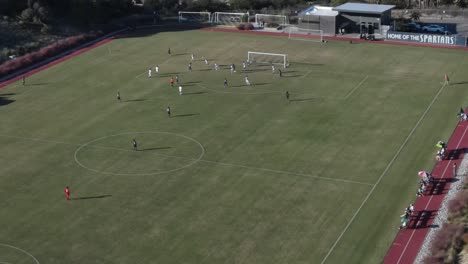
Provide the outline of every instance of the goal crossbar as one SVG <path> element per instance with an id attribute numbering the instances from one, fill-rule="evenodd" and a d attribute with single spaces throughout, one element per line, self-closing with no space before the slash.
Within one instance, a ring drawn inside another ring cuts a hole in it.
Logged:
<path id="1" fill-rule="evenodd" d="M 184 11 L 179 11 L 178 14 L 178 21 L 179 23 L 183 22 L 184 18 L 183 14 L 192 15 L 207 15 L 207 22 L 211 22 L 211 12 L 202 12 Z"/>
<path id="2" fill-rule="evenodd" d="M 244 13 L 226 12 L 215 12 L 212 17 L 213 24 L 214 23 L 220 24 L 220 15 L 229 15 L 233 17 L 235 16 L 239 17 L 240 22 L 242 22 L 242 17 L 247 16 L 248 18 L 249 14 L 250 13 Z M 234 22 L 233 20 L 232 22 Z"/>
<path id="3" fill-rule="evenodd" d="M 288 24 L 287 21 L 287 16 L 283 15 L 279 15 L 261 14 L 256 14 L 255 17 L 255 22 L 256 24 L 260 24 L 261 23 L 261 19 L 263 18 L 265 19 L 270 17 L 271 18 L 282 20 L 281 23 L 277 23 L 279 24 L 283 24 L 284 25 Z"/>
<path id="4" fill-rule="evenodd" d="M 306 29 L 302 28 L 294 27 L 289 27 L 288 30 L 288 37 L 289 39 L 298 40 L 308 41 L 317 42 L 323 42 L 323 30 Z"/>
<path id="5" fill-rule="evenodd" d="M 262 52 L 258 52 L 248 51 L 247 61 L 249 64 L 251 63 L 272 64 L 281 65 L 285 68 L 287 67 L 288 63 L 287 54 L 266 53 Z"/>

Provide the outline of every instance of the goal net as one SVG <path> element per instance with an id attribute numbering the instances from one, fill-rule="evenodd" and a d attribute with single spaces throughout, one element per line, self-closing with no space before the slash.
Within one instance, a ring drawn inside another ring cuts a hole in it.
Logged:
<path id="1" fill-rule="evenodd" d="M 227 25 L 234 26 L 238 24 L 243 22 L 247 22 L 249 13 L 239 13 L 219 12 L 215 12 L 213 16 L 213 22 L 217 24 Z"/>
<path id="2" fill-rule="evenodd" d="M 248 55 L 247 62 L 250 64 L 254 63 L 263 64 L 272 64 L 281 65 L 285 68 L 289 65 L 288 58 L 286 54 L 282 54 L 268 53 L 258 52 L 248 51 Z"/>
<path id="3" fill-rule="evenodd" d="M 267 27 L 275 27 L 288 24 L 287 16 L 281 15 L 258 14 L 257 14 L 255 16 L 255 23 L 258 25 L 263 25 L 263 24 Z"/>
<path id="4" fill-rule="evenodd" d="M 179 11 L 178 17 L 179 23 L 190 22 L 204 23 L 208 23 L 211 22 L 211 13 L 209 12 L 193 12 L 183 11 Z"/>
<path id="5" fill-rule="evenodd" d="M 316 42 L 322 42 L 323 40 L 323 30 L 306 29 L 302 28 L 294 27 L 290 27 L 288 28 L 289 34 L 289 39 L 298 40 L 302 40 Z"/>

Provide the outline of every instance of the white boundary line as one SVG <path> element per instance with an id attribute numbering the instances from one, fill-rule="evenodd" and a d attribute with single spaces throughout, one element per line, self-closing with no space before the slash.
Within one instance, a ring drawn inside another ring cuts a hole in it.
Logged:
<path id="1" fill-rule="evenodd" d="M 197 160 L 197 162 L 203 162 L 231 166 L 253 169 L 285 174 L 300 176 L 313 178 L 325 180 L 342 182 L 362 185 L 373 186 L 374 184 L 363 182 L 342 179 L 336 178 L 323 177 L 314 175 L 278 170 L 271 169 L 244 165 L 231 163 L 222 162 L 199 159 L 188 158 L 170 155 L 158 154 L 157 155 L 182 159 L 191 160 Z M 94 140 L 85 144 L 76 144 L 59 141 L 42 139 L 13 136 L 0 134 L 0 137 L 16 138 L 19 139 L 34 141 L 49 143 L 61 144 L 79 147 L 79 148 L 88 147 L 96 148 L 109 149 L 123 151 L 134 151 L 132 150 L 122 149 L 91 145 L 87 146 L 87 145 L 98 140 Z M 104 173 L 109 174 L 115 175 L 112 173 Z M 156 172 L 160 174 L 164 172 Z M 195 161 L 192 165 L 196 163 Z M 102 172 L 94 171 L 100 173 Z"/>
<path id="2" fill-rule="evenodd" d="M 370 191 L 345 227 L 321 262 L 321 264 L 325 263 L 328 258 L 335 248 L 354 220 L 368 200 L 373 193 L 376 188 L 383 178 L 387 173 L 405 146 L 429 111 L 434 103 L 447 85 L 443 84 L 431 102 L 415 125 L 398 150 L 395 154 L 392 159 L 378 179 Z"/>
<path id="3" fill-rule="evenodd" d="M 0 246 L 11 248 L 19 251 L 25 254 L 34 260 L 36 264 L 40 264 L 40 262 L 31 254 L 24 250 L 17 247 L 6 244 L 0 244 Z M 1 263 L 5 263 L 7 262 L 3 262 Z"/>
<path id="4" fill-rule="evenodd" d="M 348 99 L 363 83 L 369 78 L 369 75 L 366 75 L 361 81 L 358 85 L 357 85 L 350 91 L 348 93 L 344 98 L 344 99 Z"/>
<path id="5" fill-rule="evenodd" d="M 411 241 L 414 234 L 417 229 L 413 229 L 413 230 L 410 237 L 405 246 L 396 264 L 399 264 L 407 248 Z M 461 138 L 460 139 L 455 149 L 458 149 L 460 145 L 460 144 L 464 137 L 468 129 L 468 126 L 466 126 Z M 443 179 L 448 168 L 451 163 L 449 160 L 442 174 L 442 177 L 439 179 Z M 434 196 L 432 195 L 429 199 L 424 208 L 423 211 L 427 210 L 427 208 L 431 202 Z"/>

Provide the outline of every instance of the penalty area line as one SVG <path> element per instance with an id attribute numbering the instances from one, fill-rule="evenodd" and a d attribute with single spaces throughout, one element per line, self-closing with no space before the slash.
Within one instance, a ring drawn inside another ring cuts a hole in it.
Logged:
<path id="1" fill-rule="evenodd" d="M 434 103 L 438 98 L 446 86 L 447 85 L 443 84 L 428 106 L 406 138 L 389 163 L 365 198 L 343 230 L 336 240 L 323 259 L 320 263 L 322 264 L 325 263 L 328 258 L 334 250 L 336 246 L 340 241 L 343 236 L 347 231 L 360 211 L 364 206 L 367 202 L 383 178 L 387 173 L 406 145 L 412 136 L 426 116 L 429 111 L 432 107 Z"/>

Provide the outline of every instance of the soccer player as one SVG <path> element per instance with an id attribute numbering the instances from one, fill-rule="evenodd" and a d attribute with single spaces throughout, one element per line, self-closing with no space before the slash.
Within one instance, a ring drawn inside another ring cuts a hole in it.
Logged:
<path id="1" fill-rule="evenodd" d="M 192 63 L 190 62 L 188 66 L 188 69 L 191 73 L 192 69 Z"/>
<path id="2" fill-rule="evenodd" d="M 281 77 L 282 77 L 282 73 L 281 69 L 278 69 L 279 75 Z"/>
<path id="3" fill-rule="evenodd" d="M 171 50 L 172 49 L 168 48 L 168 54 L 171 55 Z"/>
<path id="4" fill-rule="evenodd" d="M 228 82 L 226 78 L 224 78 L 224 88 L 227 88 L 228 86 Z"/>
<path id="5" fill-rule="evenodd" d="M 274 75 L 275 69 L 275 67 L 272 63 L 272 72 Z"/>
<path id="6" fill-rule="evenodd" d="M 152 74 L 152 72 L 151 67 L 148 71 L 148 78 L 151 78 Z"/>
<path id="7" fill-rule="evenodd" d="M 173 77 L 170 78 L 170 83 L 171 87 L 173 87 L 174 81 Z"/>
<path id="8" fill-rule="evenodd" d="M 231 71 L 231 75 L 235 72 L 234 68 L 234 64 L 231 64 L 230 67 Z"/>
<path id="9" fill-rule="evenodd" d="M 290 100 L 290 95 L 288 91 L 287 90 L 285 94 L 287 101 L 288 99 L 288 103 Z"/>
<path id="10" fill-rule="evenodd" d="M 156 74 L 159 73 L 159 67 L 157 64 L 155 67 L 155 72 Z"/>
<path id="11" fill-rule="evenodd" d="M 191 60 L 194 61 L 194 54 L 192 52 L 191 56 Z"/>
<path id="12" fill-rule="evenodd" d="M 444 77 L 444 84 L 449 85 L 449 78 L 447 74 L 445 74 Z"/>
<path id="13" fill-rule="evenodd" d="M 182 95 L 183 93 L 182 88 L 183 90 L 182 86 L 179 86 L 179 95 Z"/>
<path id="14" fill-rule="evenodd" d="M 67 185 L 64 190 L 65 195 L 66 199 L 66 200 L 70 200 L 70 189 Z"/>
<path id="15" fill-rule="evenodd" d="M 25 86 L 26 80 L 25 76 L 23 76 L 22 79 L 22 85 Z"/>
<path id="16" fill-rule="evenodd" d="M 119 90 L 117 93 L 117 98 L 118 102 L 121 102 L 121 98 Z"/>
<path id="17" fill-rule="evenodd" d="M 214 65 L 215 72 L 216 71 L 220 70 L 219 69 L 219 66 L 216 62 Z"/>
<path id="18" fill-rule="evenodd" d="M 205 57 L 204 61 L 206 65 L 208 65 L 208 61 Z"/>
<path id="19" fill-rule="evenodd" d="M 250 86 L 251 84 L 248 78 L 248 76 L 245 76 L 245 82 L 247 86 Z"/>
<path id="20" fill-rule="evenodd" d="M 177 74 L 175 78 L 177 84 L 179 84 L 179 77 Z"/>
<path id="21" fill-rule="evenodd" d="M 136 139 L 133 139 L 133 147 L 134 151 L 137 151 L 137 144 Z"/>
<path id="22" fill-rule="evenodd" d="M 245 72 L 246 68 L 246 64 L 245 61 L 242 62 L 243 69 Z"/>
<path id="23" fill-rule="evenodd" d="M 168 117 L 171 117 L 171 110 L 169 106 L 166 108 L 166 110 Z"/>

